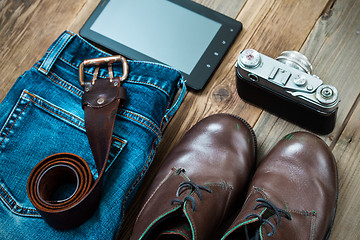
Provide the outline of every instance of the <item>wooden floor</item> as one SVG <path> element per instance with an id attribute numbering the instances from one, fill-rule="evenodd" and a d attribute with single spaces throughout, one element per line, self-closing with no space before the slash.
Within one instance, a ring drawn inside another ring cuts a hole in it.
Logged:
<path id="1" fill-rule="evenodd" d="M 191 126 L 204 117 L 221 112 L 236 114 L 247 120 L 254 128 L 258 138 L 259 163 L 276 142 L 285 135 L 300 128 L 262 110 L 242 101 L 236 93 L 234 64 L 240 51 L 246 48 L 254 48 L 271 57 L 277 57 L 283 50 L 297 50 L 305 54 L 313 64 L 315 74 L 327 83 L 335 86 L 338 90 L 341 99 L 336 126 L 332 134 L 321 136 L 332 149 L 338 164 L 340 190 L 336 218 L 330 239 L 360 239 L 360 84 L 360 0 L 198 0 L 198 2 L 242 22 L 244 28 L 208 84 L 202 92 L 189 91 L 181 107 L 166 131 L 154 162 L 125 220 L 119 239 L 127 239 L 142 195 L 161 162 L 171 149 Z M 65 28 L 77 32 L 100 0 L 64 0 L 60 1 L 46 0 L 28 0 L 24 1 L 0 0 L 0 101 L 4 98 L 18 76 L 31 67 L 45 52 L 48 47 Z"/>

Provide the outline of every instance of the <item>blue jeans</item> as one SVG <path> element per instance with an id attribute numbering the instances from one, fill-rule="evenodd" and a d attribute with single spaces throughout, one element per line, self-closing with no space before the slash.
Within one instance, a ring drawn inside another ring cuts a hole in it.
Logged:
<path id="1" fill-rule="evenodd" d="M 68 152 L 81 156 L 89 165 L 95 180 L 97 176 L 97 171 L 84 128 L 84 113 L 80 104 L 83 90 L 78 81 L 78 65 L 86 59 L 108 56 L 110 55 L 96 48 L 76 34 L 66 31 L 51 45 L 44 57 L 29 70 L 19 77 L 1 104 L 0 111 L 0 239 L 111 239 L 115 237 L 124 217 L 124 212 L 129 205 L 143 177 L 152 161 L 166 125 L 178 108 L 185 94 L 186 89 L 180 73 L 176 70 L 166 66 L 147 62 L 129 61 L 129 77 L 123 84 L 127 91 L 126 105 L 118 110 L 113 135 L 113 139 L 100 204 L 92 217 L 79 227 L 70 230 L 60 231 L 49 227 L 34 208 L 28 198 L 26 189 L 28 176 L 35 165 L 44 158 L 55 153 Z M 85 68 L 85 81 L 91 81 L 95 68 Z M 113 65 L 115 77 L 122 75 L 121 63 Z M 108 74 L 106 66 L 99 71 L 99 77 L 106 78 Z M 181 91 L 175 103 L 173 103 L 175 95 L 181 87 Z"/>

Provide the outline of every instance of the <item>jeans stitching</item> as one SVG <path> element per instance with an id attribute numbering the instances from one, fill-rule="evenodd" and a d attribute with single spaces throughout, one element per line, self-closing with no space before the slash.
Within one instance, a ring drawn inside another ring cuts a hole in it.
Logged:
<path id="1" fill-rule="evenodd" d="M 7 192 L 1 185 L 0 187 L 6 195 L 8 197 L 4 197 L 0 192 L 0 195 L 2 198 L 12 210 L 21 215 L 30 215 L 39 216 L 39 215 L 36 210 L 30 208 L 26 208 L 19 206 L 16 202 Z M 32 98 L 24 97 L 21 98 L 29 101 L 19 114 L 17 118 L 14 121 L 4 138 L 0 145 L 1 146 L 6 137 L 11 130 L 14 125 L 21 114 L 29 105 L 31 102 L 48 111 L 60 117 L 69 121 L 82 128 L 84 128 L 83 127 L 68 119 L 67 119 L 60 115 L 41 105 L 32 99 L 37 98 L 37 97 L 28 92 L 28 91 L 24 90 L 25 93 L 31 96 L 32 96 Z M 18 208 L 26 210 L 36 212 L 34 213 L 27 213 L 25 214 L 20 212 L 15 209 L 15 205 Z M 66 112 L 65 113 L 81 121 L 84 121 L 73 115 Z M 152 130 L 150 127 L 145 124 L 140 122 L 141 121 L 136 121 L 143 125 Z M 117 140 L 123 144 L 125 143 L 122 139 L 116 138 Z M 61 111 L 63 111 L 53 105 L 51 106 Z M 121 116 L 132 119 L 128 116 L 124 115 Z M 48 104 L 48 103 L 40 99 L 42 101 L 46 104 Z M 12 203 L 9 202 L 10 199 Z"/>
<path id="2" fill-rule="evenodd" d="M 164 122 L 164 118 L 165 120 L 166 113 L 169 108 L 171 104 L 171 102 L 169 101 L 167 106 L 162 115 L 163 116 L 160 124 L 160 129 L 162 129 Z"/>
<path id="3" fill-rule="evenodd" d="M 166 95 L 170 96 L 170 95 L 167 91 L 156 85 L 151 83 L 138 81 L 136 80 L 130 79 L 126 79 L 125 82 L 130 82 L 142 84 L 149 85 L 154 87 L 166 93 Z M 133 76 L 136 78 L 139 78 L 135 76 Z"/>
<path id="4" fill-rule="evenodd" d="M 47 110 L 56 115 L 62 118 L 63 119 L 65 119 L 70 122 L 84 129 L 85 129 L 84 127 L 74 122 L 69 119 L 67 119 L 62 116 L 43 106 L 31 99 L 24 97 L 26 99 L 34 103 L 40 107 Z M 157 135 L 158 138 L 160 138 L 159 134 L 152 128 L 144 123 L 141 122 L 135 119 L 125 115 L 121 114 L 119 115 L 126 117 L 135 121 L 145 126 Z M 84 120 L 77 117 L 76 116 L 69 113 L 65 113 L 68 114 L 82 122 L 84 122 Z M 57 106 L 52 106 L 55 108 L 59 110 L 60 111 L 62 111 L 62 109 L 55 107 Z M 139 115 L 138 117 L 140 117 L 144 119 L 143 117 Z M 31 95 L 30 93 L 27 94 Z M 33 97 L 35 97 L 34 95 Z M 1 143 L 0 145 L 1 147 Z"/>
<path id="5" fill-rule="evenodd" d="M 16 212 L 20 214 L 22 214 L 21 213 L 17 211 L 14 207 L 14 206 L 18 206 L 16 207 L 26 210 L 35 211 L 37 211 L 30 208 L 24 208 L 18 205 L 10 195 L 5 190 L 2 186 L 0 186 L 3 191 L 7 196 L 14 204 L 9 203 L 4 196 L 0 193 L 0 194 L 2 197 L 7 203 L 11 208 L 12 209 Z M 24 107 L 18 115 L 9 129 L 4 137 L 3 141 L 0 143 L 0 147 L 1 146 L 6 138 L 6 137 L 9 133 L 16 122 L 21 115 L 29 105 L 30 104 L 30 100 Z M 39 214 L 29 213 L 30 214 L 34 215 L 38 215 Z M 27 100 L 29 100 L 28 98 Z"/>
<path id="6" fill-rule="evenodd" d="M 17 204 L 14 200 L 1 185 L 0 187 L 4 193 L 5 193 L 7 197 L 4 197 L 0 191 L 0 195 L 2 198 L 12 210 L 21 215 L 29 215 L 40 216 L 40 215 L 35 209 L 27 208 L 22 207 Z M 15 210 L 15 205 L 18 208 L 22 209 L 26 211 L 28 212 L 26 214 L 19 212 L 16 208 Z M 8 198 L 12 203 L 11 203 L 6 199 Z"/>
<path id="7" fill-rule="evenodd" d="M 77 71 L 79 71 L 79 67 L 75 65 L 63 58 L 59 56 L 58 58 L 64 62 L 69 65 Z M 84 73 L 86 73 L 90 75 L 92 75 L 95 73 L 85 70 L 84 68 Z M 104 79 L 108 77 L 106 76 L 104 76 L 100 74 L 98 74 L 99 79 L 100 78 L 104 78 Z"/>
<path id="8" fill-rule="evenodd" d="M 156 134 L 157 138 L 158 139 L 155 139 L 152 145 L 152 149 L 149 155 L 144 168 L 128 192 L 125 197 L 125 202 L 124 200 L 123 207 L 126 201 L 126 200 L 138 183 L 142 178 L 149 166 L 151 161 L 150 159 L 153 154 L 154 150 L 154 147 L 156 140 L 161 138 L 158 133 L 157 133 L 149 126 L 137 120 L 123 114 L 119 114 L 122 116 L 133 120 L 145 126 Z M 0 146 L 1 146 L 7 135 L 9 133 L 16 121 L 24 110 L 27 108 L 31 101 L 37 105 L 42 108 L 47 110 L 60 117 L 63 118 L 62 116 L 50 110 L 39 104 L 33 100 L 34 96 L 26 91 L 24 91 L 28 94 L 33 97 L 32 99 L 31 99 L 24 97 L 24 99 L 29 100 L 29 101 L 22 111 L 20 113 L 8 131 L 8 133 L 4 136 L 4 140 L 1 142 Z M 83 127 L 68 119 L 65 120 L 67 120 L 82 128 L 84 128 Z"/>
<path id="9" fill-rule="evenodd" d="M 145 61 L 136 61 L 135 59 L 134 63 L 147 63 L 155 66 L 159 66 L 178 72 L 181 76 L 181 72 L 178 70 L 167 65 L 153 62 Z M 98 53 L 101 53 L 107 56 L 111 56 L 112 55 L 108 53 L 101 50 L 102 49 L 97 48 L 81 37 L 79 37 L 80 42 L 81 41 L 90 47 Z"/>
<path id="10" fill-rule="evenodd" d="M 64 86 L 63 86 L 53 79 L 48 75 L 45 76 L 50 79 L 53 82 L 63 88 L 71 92 L 80 97 L 82 96 L 72 90 Z M 62 82 L 63 82 L 68 85 L 70 86 L 74 86 L 69 83 L 61 79 L 54 75 L 54 76 Z M 39 69 L 35 66 L 34 67 L 35 69 Z M 51 74 L 53 75 L 52 72 Z"/>
<path id="11" fill-rule="evenodd" d="M 137 61 L 135 60 L 132 62 L 137 63 L 143 63 L 150 64 L 150 65 L 163 67 L 173 71 L 177 71 L 175 72 L 179 73 L 179 75 L 182 75 L 180 71 L 174 68 L 164 64 L 154 62 L 144 61 Z"/>
<path id="12" fill-rule="evenodd" d="M 151 122 L 150 123 L 155 126 L 158 131 L 158 132 L 156 131 L 151 127 L 136 120 L 132 118 L 129 118 L 147 127 L 151 130 L 160 138 L 159 134 L 160 130 L 158 126 L 157 126 Z M 49 76 L 47 75 L 46 77 L 50 79 L 52 81 L 57 84 L 61 87 L 75 94 L 80 97 L 82 96 L 78 94 L 70 89 L 63 86 L 57 82 Z M 133 112 L 128 111 L 124 109 L 124 111 L 125 111 L 136 116 L 141 118 L 148 122 L 150 121 L 148 120 L 142 116 Z M 74 86 L 64 80 L 61 79 L 54 74 L 50 72 L 51 74 L 59 80 L 63 82 L 69 86 L 73 86 L 72 87 Z M 35 68 L 37 69 L 38 68 L 34 66 L 34 68 Z M 125 115 L 120 114 L 120 115 L 125 116 Z M 75 124 L 79 126 L 78 124 L 74 123 Z M 83 121 L 82 118 L 81 121 Z M 29 95 L 31 95 L 30 93 Z"/>
<path id="13" fill-rule="evenodd" d="M 46 72 L 48 71 L 44 68 L 43 69 L 43 64 L 44 66 L 46 62 L 47 63 L 49 57 L 53 51 L 65 36 L 64 33 L 58 40 L 56 43 L 51 49 L 42 63 L 42 66 L 41 64 L 40 69 Z"/>
<path id="14" fill-rule="evenodd" d="M 57 47 L 59 43 L 63 41 L 63 40 L 66 36 L 64 33 L 61 38 L 58 40 L 56 44 L 52 49 L 43 62 L 43 64 L 47 62 L 49 57 L 56 47 Z M 68 39 L 64 42 L 63 42 L 61 46 L 55 55 L 54 59 L 51 60 L 54 62 L 56 60 L 61 51 L 65 48 L 69 41 L 69 39 Z M 48 73 L 50 69 L 47 70 L 45 69 L 41 66 L 41 69 Z M 73 34 L 69 32 L 70 35 L 73 36 Z"/>
<path id="15" fill-rule="evenodd" d="M 63 79 L 55 74 L 56 73 L 50 72 L 50 74 L 56 78 L 72 88 L 74 88 L 80 92 L 80 94 L 77 93 L 73 90 L 66 88 L 67 89 L 75 94 L 80 97 L 82 97 L 82 95 L 84 92 L 76 87 L 72 84 Z"/>
<path id="16" fill-rule="evenodd" d="M 66 120 L 82 128 L 82 129 L 86 129 L 84 127 L 74 122 L 69 119 L 65 118 L 61 115 L 57 113 L 56 113 L 48 108 L 45 108 L 47 107 L 41 105 L 35 101 L 33 99 L 37 97 L 35 96 L 30 93 L 26 91 L 23 92 L 25 92 L 34 98 L 30 99 L 26 97 L 23 97 L 23 98 L 32 102 L 42 108 L 45 109 L 50 112 L 60 117 L 61 118 Z M 84 122 L 84 120 L 70 113 L 66 112 L 59 108 L 54 105 L 50 104 L 46 102 L 41 99 L 39 100 L 41 101 L 48 105 L 52 105 L 50 106 L 52 107 L 80 121 L 80 122 Z"/>
<path id="17" fill-rule="evenodd" d="M 141 122 L 135 119 L 130 117 L 131 116 L 125 116 L 127 115 L 120 114 L 120 115 L 128 118 L 141 124 L 145 126 L 149 129 L 154 133 L 156 134 L 158 140 L 159 139 L 161 138 L 159 134 L 153 129 L 149 126 L 144 123 Z"/>
<path id="18" fill-rule="evenodd" d="M 18 119 L 24 111 L 28 106 L 30 104 L 30 100 L 18 115 L 9 129 L 6 134 L 3 138 L 3 139 L 0 144 L 0 146 L 2 145 L 6 138 L 9 133 L 15 124 Z M 29 100 L 28 98 L 27 100 Z"/>
<path id="19" fill-rule="evenodd" d="M 102 49 L 97 48 L 81 37 L 79 37 L 79 41 L 80 40 L 84 43 L 90 47 L 98 53 L 101 53 L 107 56 L 111 56 L 112 55 L 106 52 L 101 50 Z"/>
<path id="20" fill-rule="evenodd" d="M 127 201 L 128 198 L 132 192 L 136 187 L 137 185 L 143 177 L 144 175 L 147 171 L 152 161 L 151 160 L 154 150 L 155 149 L 157 144 L 154 143 L 156 143 L 156 139 L 155 139 L 152 144 L 152 147 L 149 155 L 143 168 L 141 172 L 133 183 L 132 185 L 127 192 L 124 197 L 124 200 L 122 205 L 123 211 L 122 215 L 124 219 L 125 209 L 125 205 Z"/>
<path id="21" fill-rule="evenodd" d="M 151 125 L 155 127 L 158 133 L 161 131 L 159 127 L 149 119 L 143 116 L 142 115 L 132 111 L 125 109 L 121 109 L 121 111 L 123 111 L 129 114 L 133 115 L 142 119 L 147 122 Z M 122 115 L 121 113 L 118 115 Z"/>
<path id="22" fill-rule="evenodd" d="M 181 75 L 181 72 L 178 70 L 167 65 L 153 62 L 145 61 L 136 61 L 135 59 L 134 63 L 145 63 L 150 64 L 156 66 L 160 66 L 168 69 L 171 70 L 175 71 Z M 111 56 L 112 55 L 108 53 L 101 50 L 102 49 L 97 48 L 81 37 L 79 37 L 79 41 L 80 40 L 87 45 L 97 52 L 97 53 L 101 53 L 107 56 Z"/>
<path id="23" fill-rule="evenodd" d="M 7 203 L 11 209 L 21 215 L 29 215 L 39 216 L 39 215 L 35 209 L 21 207 L 21 206 L 17 204 L 17 203 L 7 192 L 1 185 L 0 187 L 6 195 L 13 203 L 14 204 L 9 203 L 4 196 L 0 193 L 0 194 L 2 197 Z M 41 107 L 46 109 L 45 107 L 40 105 L 32 99 L 36 98 L 37 97 L 33 95 L 26 91 L 23 91 L 28 94 L 33 97 L 32 98 L 22 97 L 22 99 L 25 99 L 29 101 L 21 111 L 18 115 L 16 119 L 14 121 L 7 133 L 4 137 L 3 141 L 0 143 L 0 147 L 1 146 L 6 137 L 11 130 L 14 125 L 18 119 L 25 110 L 29 105 L 32 102 L 36 104 Z M 29 211 L 33 211 L 37 213 L 30 213 L 24 214 L 20 212 L 15 209 L 15 205 L 18 208 L 23 209 Z M 53 114 L 55 114 L 63 118 L 63 117 L 55 113 Z M 47 109 L 48 111 L 52 112 L 51 110 Z"/>

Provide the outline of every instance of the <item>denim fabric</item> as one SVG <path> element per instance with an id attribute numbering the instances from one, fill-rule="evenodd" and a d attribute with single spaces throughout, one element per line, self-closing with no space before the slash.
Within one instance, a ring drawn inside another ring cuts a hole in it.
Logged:
<path id="1" fill-rule="evenodd" d="M 186 89 L 180 73 L 174 69 L 163 65 L 146 62 L 129 61 L 129 77 L 123 84 L 127 91 L 127 100 L 125 106 L 118 110 L 113 136 L 113 140 L 100 204 L 92 217 L 79 227 L 70 230 L 60 231 L 49 227 L 34 208 L 28 198 L 26 188 L 28 176 L 35 165 L 44 158 L 55 153 L 66 152 L 77 154 L 87 161 L 96 180 L 97 175 L 96 168 L 84 128 L 84 113 L 81 106 L 81 98 L 83 90 L 78 81 L 78 66 L 85 59 L 108 56 L 108 54 L 96 48 L 74 33 L 66 31 L 51 45 L 44 57 L 18 79 L 1 104 L 0 111 L 0 239 L 111 239 L 115 237 L 123 220 L 124 214 L 142 179 L 153 159 L 164 128 L 181 103 Z M 95 68 L 85 68 L 85 81 L 91 80 Z M 113 65 L 115 76 L 120 76 L 122 72 L 121 63 Z M 108 71 L 105 67 L 100 69 L 99 76 L 105 79 L 108 75 Z M 181 87 L 181 93 L 174 104 L 174 97 Z"/>

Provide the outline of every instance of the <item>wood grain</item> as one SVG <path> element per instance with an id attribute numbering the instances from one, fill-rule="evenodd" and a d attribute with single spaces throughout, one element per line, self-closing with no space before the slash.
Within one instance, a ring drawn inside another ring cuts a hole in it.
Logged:
<path id="1" fill-rule="evenodd" d="M 359 189 L 360 181 L 360 93 L 355 104 L 355 110 L 339 139 L 333 151 L 338 164 L 339 186 L 338 206 L 335 220 L 330 240 L 341 239 L 359 239 L 360 235 L 359 227 L 360 228 L 359 214 L 358 209 L 360 209 L 360 187 Z"/>
<path id="2" fill-rule="evenodd" d="M 46 50 L 50 45 L 70 24 L 77 15 L 79 11 L 87 0 L 71 1 L 73 0 L 55 1 L 32 0 L 24 1 L 1 0 L 0 3 L 0 84 L 0 102 L 3 99 L 19 75 L 29 68 L 44 55 Z"/>
<path id="3" fill-rule="evenodd" d="M 237 1 L 231 0 L 224 0 L 220 1 L 216 0 L 194 0 L 194 2 L 196 2 L 204 6 L 214 10 L 232 18 L 236 18 L 235 17 L 239 12 L 246 2 L 246 0 L 235 0 Z"/>

